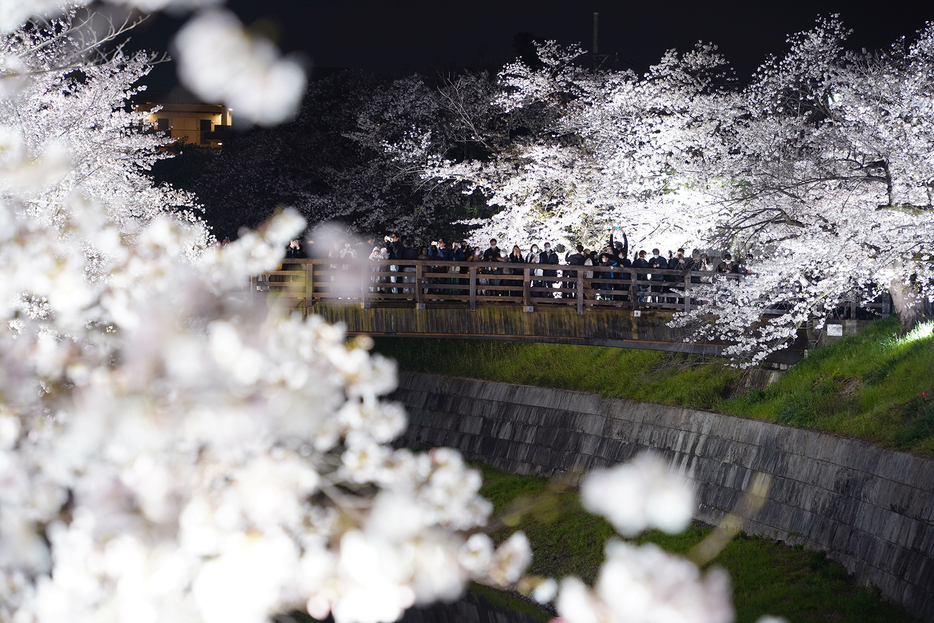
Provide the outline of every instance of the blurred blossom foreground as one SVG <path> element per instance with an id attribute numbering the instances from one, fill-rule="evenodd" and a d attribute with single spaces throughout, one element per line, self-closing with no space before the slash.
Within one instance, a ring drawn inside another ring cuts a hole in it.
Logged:
<path id="1" fill-rule="evenodd" d="M 190 621 L 259 623 L 275 613 L 302 607 L 317 619 L 332 614 L 338 623 L 394 621 L 411 605 L 458 598 L 469 579 L 504 588 L 524 583 L 540 601 L 554 599 L 555 581 L 522 577 L 532 557 L 525 536 L 517 532 L 496 549 L 482 529 L 491 506 L 477 495 L 481 477 L 449 448 L 418 454 L 386 445 L 406 426 L 402 408 L 379 399 L 396 386 L 393 363 L 367 353 L 360 341 L 348 344 L 341 328 L 279 312 L 253 309 L 240 303 L 233 287 L 251 271 L 274 265 L 285 242 L 305 225 L 295 214 L 285 213 L 265 228 L 225 247 L 208 248 L 193 262 L 181 252 L 192 244 L 190 227 L 158 218 L 111 249 L 107 279 L 88 280 L 75 273 L 72 288 L 83 303 L 60 315 L 47 304 L 9 306 L 2 346 L 2 410 L 0 414 L 0 566 L 0 618 L 4 621 Z M 595 592 L 573 578 L 563 580 L 556 607 L 568 621 L 732 621 L 726 578 L 717 572 L 703 579 L 693 564 L 652 548 L 612 543 Z M 628 535 L 654 526 L 677 531 L 690 521 L 691 488 L 651 456 L 593 475 L 584 480 L 585 501 L 604 492 L 602 511 Z M 33 283 L 53 287 L 55 279 L 25 255 L 42 243 L 51 247 L 59 234 L 5 202 L 2 212 L 11 232 L 4 244 L 4 276 L 21 265 Z"/>
<path id="2" fill-rule="evenodd" d="M 164 138 L 138 133 L 140 117 L 122 108 L 149 59 L 120 53 L 87 61 L 87 42 L 74 33 L 81 26 L 67 19 L 0 35 L 0 460 L 0 621 L 56 623 L 94 621 L 258 623 L 295 608 L 342 623 L 394 622 L 411 605 L 458 598 L 468 581 L 518 588 L 545 602 L 555 599 L 559 614 L 573 623 L 624 621 L 732 621 L 726 578 L 716 571 L 703 576 L 693 564 L 655 549 L 611 542 L 595 590 L 575 579 L 555 580 L 523 576 L 532 556 L 524 534 L 516 533 L 497 548 L 483 531 L 492 507 L 477 495 L 481 477 L 448 448 L 418 454 L 388 445 L 407 425 L 401 407 L 381 400 L 397 383 L 394 363 L 368 353 L 365 340 L 347 341 L 342 328 L 264 305 L 260 310 L 244 302 L 241 287 L 249 275 L 276 268 L 287 242 L 305 228 L 305 221 L 289 210 L 228 246 L 212 246 L 192 196 L 152 184 L 142 173 L 159 157 Z M 680 531 L 690 522 L 694 493 L 657 458 L 643 457 L 633 463 L 590 475 L 583 482 L 585 505 L 607 516 L 626 537 L 650 527 Z"/>

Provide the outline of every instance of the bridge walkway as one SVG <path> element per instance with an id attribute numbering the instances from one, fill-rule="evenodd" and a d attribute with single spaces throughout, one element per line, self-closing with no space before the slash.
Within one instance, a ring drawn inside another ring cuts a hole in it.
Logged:
<path id="1" fill-rule="evenodd" d="M 720 354 L 726 344 L 686 342 L 683 330 L 667 326 L 674 313 L 690 311 L 706 304 L 697 288 L 702 286 L 733 287 L 743 275 L 611 267 L 416 260 L 349 261 L 334 259 L 288 259 L 280 270 L 258 275 L 250 281 L 254 296 L 273 296 L 280 302 L 346 325 L 349 334 L 494 339 L 611 346 L 713 355 Z M 790 364 L 802 356 L 808 341 L 802 339 L 773 360 Z M 763 318 L 784 313 L 782 306 L 763 310 Z M 884 304 L 878 304 L 876 313 L 889 313 Z"/>

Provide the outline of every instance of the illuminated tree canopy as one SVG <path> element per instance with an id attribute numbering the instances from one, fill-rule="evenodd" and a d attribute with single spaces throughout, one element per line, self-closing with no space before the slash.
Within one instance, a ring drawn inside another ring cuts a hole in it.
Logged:
<path id="1" fill-rule="evenodd" d="M 713 46 L 700 44 L 687 53 L 670 52 L 646 73 L 585 70 L 576 61 L 583 51 L 550 43 L 539 46 L 540 67 L 533 69 L 518 61 L 502 69 L 482 117 L 497 120 L 493 127 L 474 124 L 472 140 L 492 148 L 482 157 L 454 158 L 434 149 L 432 130 L 414 122 L 404 139 L 386 143 L 396 157 L 422 169 L 425 179 L 454 182 L 481 191 L 501 210 L 489 220 L 477 221 L 479 237 L 498 237 L 519 242 L 549 240 L 601 245 L 612 225 L 623 226 L 637 247 L 693 248 L 738 254 L 752 273 L 742 284 L 710 288 L 701 296 L 710 303 L 675 321 L 692 329 L 692 339 L 723 339 L 737 344 L 729 352 L 755 362 L 793 337 L 801 323 L 824 319 L 827 308 L 849 299 L 869 300 L 888 290 L 906 327 L 917 321 L 920 297 L 932 295 L 934 222 L 931 187 L 934 182 L 934 26 L 877 53 L 843 51 L 847 31 L 836 17 L 819 20 L 812 30 L 789 37 L 790 51 L 763 63 L 748 86 L 739 85 L 725 60 Z M 762 310 L 778 305 L 790 312 L 761 327 Z"/>

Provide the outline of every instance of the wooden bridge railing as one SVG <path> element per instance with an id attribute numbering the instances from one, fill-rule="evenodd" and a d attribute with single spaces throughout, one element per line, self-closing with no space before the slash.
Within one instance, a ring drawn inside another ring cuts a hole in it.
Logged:
<path id="1" fill-rule="evenodd" d="M 635 311 L 644 310 L 688 311 L 703 303 L 691 294 L 694 287 L 713 281 L 727 288 L 742 275 L 720 275 L 710 272 L 690 272 L 612 267 L 417 260 L 345 261 L 333 259 L 285 260 L 282 269 L 254 277 L 250 285 L 253 292 L 273 292 L 296 304 L 313 305 L 323 303 L 348 304 L 359 303 L 365 308 L 375 305 L 414 304 L 420 308 L 427 304 L 451 304 L 468 306 L 472 311 L 479 305 L 492 303 L 520 305 L 531 312 L 538 306 L 562 306 L 575 308 L 578 314 L 589 308 L 623 308 Z"/>
<path id="2" fill-rule="evenodd" d="M 281 269 L 252 277 L 251 292 L 278 294 L 286 303 L 309 306 L 320 304 L 360 304 L 363 308 L 413 304 L 418 308 L 429 306 L 465 306 L 474 311 L 479 304 L 519 304 L 530 313 L 537 307 L 572 307 L 580 314 L 589 308 L 621 308 L 639 312 L 644 310 L 671 311 L 689 311 L 706 302 L 693 295 L 697 287 L 714 283 L 725 289 L 744 277 L 737 274 L 719 274 L 710 271 L 690 272 L 613 267 L 442 261 L 432 260 L 386 260 L 286 259 Z M 852 301 L 826 311 L 832 316 L 856 318 L 857 307 L 885 317 L 891 313 L 890 299 L 858 304 L 855 295 Z M 779 315 L 785 312 L 783 305 L 763 310 L 763 315 Z"/>

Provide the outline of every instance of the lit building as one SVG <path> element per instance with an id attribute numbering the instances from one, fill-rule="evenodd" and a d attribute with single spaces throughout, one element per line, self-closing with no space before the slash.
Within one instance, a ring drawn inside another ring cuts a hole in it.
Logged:
<path id="1" fill-rule="evenodd" d="M 192 104 L 174 104 L 150 102 L 136 103 L 136 110 L 143 113 L 159 108 L 143 120 L 157 131 L 164 132 L 177 142 L 216 148 L 221 147 L 225 135 L 232 125 L 232 110 L 220 105 Z"/>

